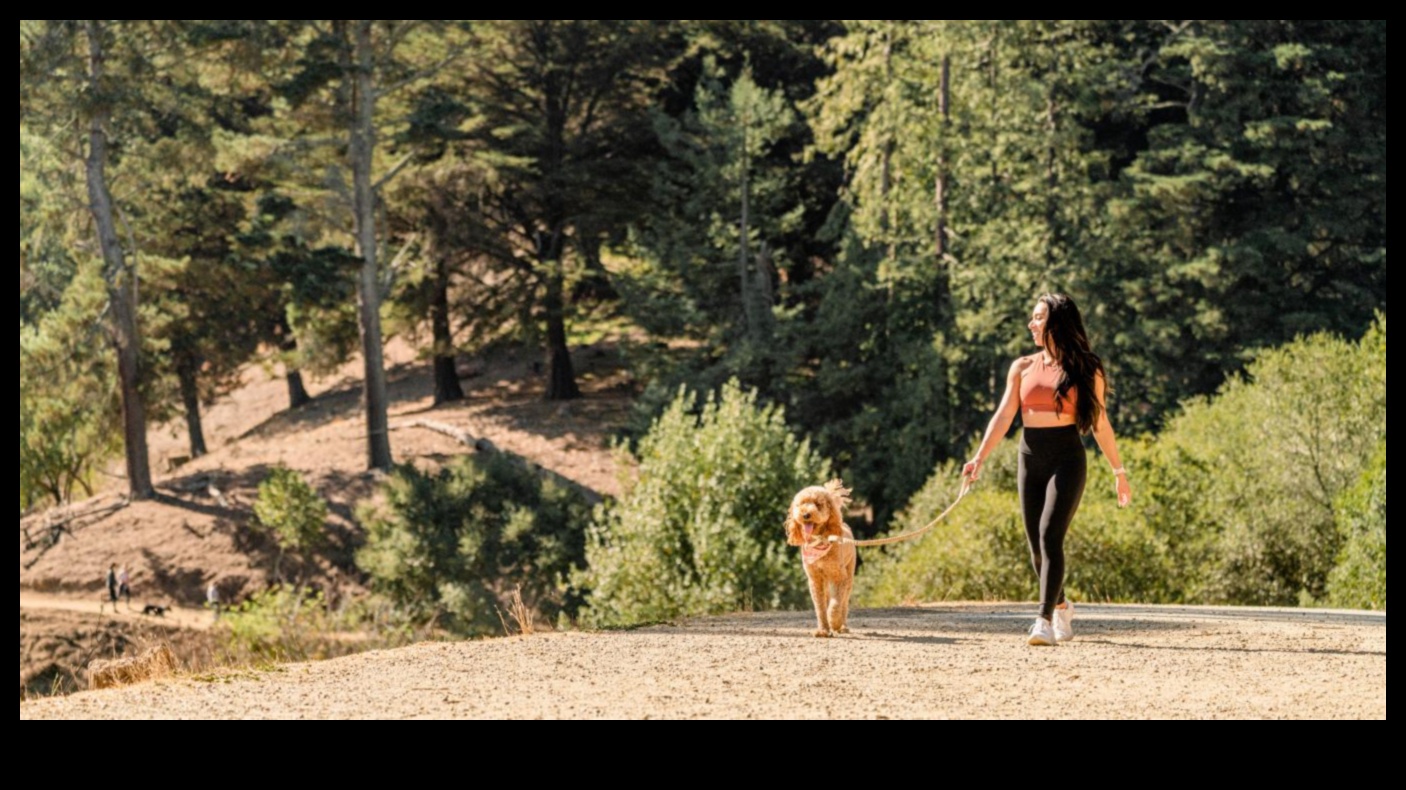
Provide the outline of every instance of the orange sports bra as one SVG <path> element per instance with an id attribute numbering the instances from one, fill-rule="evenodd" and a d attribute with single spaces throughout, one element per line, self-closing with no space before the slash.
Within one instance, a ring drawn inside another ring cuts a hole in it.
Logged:
<path id="1" fill-rule="evenodd" d="M 1077 388 L 1072 385 L 1060 404 L 1060 408 L 1056 410 L 1056 394 L 1062 373 L 1061 367 L 1048 365 L 1044 362 L 1042 353 L 1037 353 L 1030 357 L 1032 364 L 1028 366 L 1022 376 L 1020 391 L 1020 397 L 1023 411 L 1058 412 L 1067 416 L 1075 416 Z"/>

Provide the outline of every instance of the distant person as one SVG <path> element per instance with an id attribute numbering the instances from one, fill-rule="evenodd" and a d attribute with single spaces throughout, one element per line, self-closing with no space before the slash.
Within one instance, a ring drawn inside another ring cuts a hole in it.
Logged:
<path id="1" fill-rule="evenodd" d="M 124 599 L 129 611 L 131 607 L 130 600 L 131 595 L 130 588 L 130 577 L 128 569 L 124 564 L 120 569 L 117 576 L 118 589 L 117 594 Z"/>
<path id="2" fill-rule="evenodd" d="M 1037 352 L 1017 359 L 1008 370 L 1005 392 L 974 457 L 964 465 L 963 476 L 970 481 L 978 480 L 983 462 L 1004 436 L 1018 414 L 1022 425 L 1018 462 L 1018 487 L 1025 529 L 1040 596 L 1040 611 L 1026 639 L 1030 645 L 1050 646 L 1073 639 L 1073 608 L 1064 595 L 1065 562 L 1064 542 L 1084 490 L 1087 473 L 1086 453 L 1081 436 L 1091 434 L 1108 462 L 1118 506 L 1126 507 L 1133 496 L 1106 411 L 1107 386 L 1103 361 L 1090 347 L 1081 315 L 1072 298 L 1061 294 L 1044 294 L 1037 299 L 1027 326 Z"/>
<path id="3" fill-rule="evenodd" d="M 220 616 L 220 593 L 215 581 L 211 580 L 208 584 L 206 594 L 207 606 L 213 610 L 215 620 L 218 620 Z"/>
<path id="4" fill-rule="evenodd" d="M 105 582 L 107 588 L 108 598 L 106 602 L 100 606 L 100 613 L 105 610 L 106 603 L 111 603 L 115 614 L 117 610 L 117 604 L 119 593 L 117 569 L 116 563 L 111 563 L 106 573 Z"/>

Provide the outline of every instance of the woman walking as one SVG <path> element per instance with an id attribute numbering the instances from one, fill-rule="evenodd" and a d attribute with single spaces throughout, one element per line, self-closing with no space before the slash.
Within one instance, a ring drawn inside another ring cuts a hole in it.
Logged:
<path id="1" fill-rule="evenodd" d="M 1028 635 L 1028 644 L 1046 646 L 1073 639 L 1073 608 L 1063 594 L 1065 571 L 1064 540 L 1081 499 L 1086 482 L 1087 460 L 1081 436 L 1091 433 L 1111 468 L 1120 508 L 1131 502 L 1131 490 L 1105 409 L 1107 387 L 1102 359 L 1091 350 L 1080 312 L 1072 299 L 1062 294 L 1044 294 L 1036 301 L 1028 327 L 1038 352 L 1015 360 L 1009 370 L 1004 394 L 988 426 L 975 457 L 963 466 L 963 477 L 974 482 L 985 460 L 1019 415 L 1022 425 L 1018 472 L 1018 485 L 1024 524 L 1040 594 L 1040 612 Z"/>

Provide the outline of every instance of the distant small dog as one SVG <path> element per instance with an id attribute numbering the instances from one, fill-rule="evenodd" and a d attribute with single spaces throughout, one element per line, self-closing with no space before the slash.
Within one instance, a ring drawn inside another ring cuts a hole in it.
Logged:
<path id="1" fill-rule="evenodd" d="M 849 500 L 850 491 L 837 478 L 823 485 L 803 488 L 793 499 L 785 525 L 787 543 L 801 547 L 801 553 L 817 618 L 816 638 L 848 633 L 847 622 L 849 602 L 857 560 L 857 551 L 853 545 L 829 541 L 831 537 L 853 539 L 852 531 L 843 521 L 843 511 Z"/>
<path id="2" fill-rule="evenodd" d="M 142 614 L 145 615 L 149 615 L 163 618 L 169 607 L 152 604 L 147 604 L 143 607 Z"/>

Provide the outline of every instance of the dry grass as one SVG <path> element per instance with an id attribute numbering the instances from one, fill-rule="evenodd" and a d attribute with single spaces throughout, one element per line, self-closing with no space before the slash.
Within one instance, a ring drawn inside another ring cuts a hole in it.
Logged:
<path id="1" fill-rule="evenodd" d="M 96 659 L 88 664 L 87 671 L 90 689 L 114 688 L 166 676 L 172 673 L 176 667 L 175 655 L 168 644 L 162 643 L 145 650 L 136 656 L 118 659 Z"/>
<path id="2" fill-rule="evenodd" d="M 536 631 L 534 611 L 524 603 L 521 593 L 521 587 L 519 586 L 514 589 L 508 608 L 506 619 L 500 609 L 498 613 L 506 635 L 533 635 Z M 507 618 L 511 619 L 515 625 L 516 631 L 507 624 Z"/>

